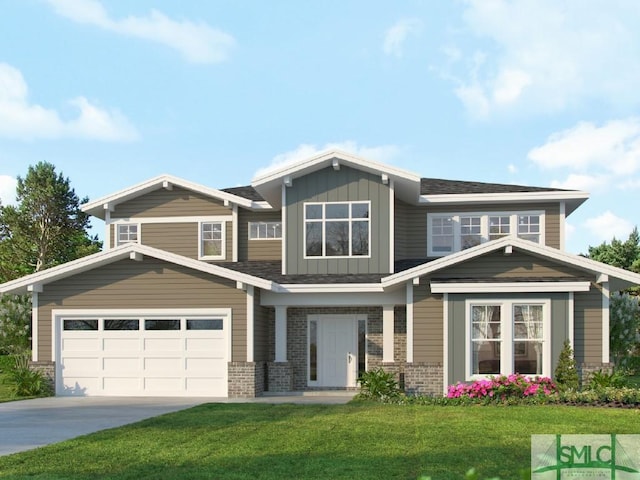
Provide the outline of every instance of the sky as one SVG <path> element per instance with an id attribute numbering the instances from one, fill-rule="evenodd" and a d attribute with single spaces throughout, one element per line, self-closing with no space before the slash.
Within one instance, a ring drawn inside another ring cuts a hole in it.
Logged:
<path id="1" fill-rule="evenodd" d="M 567 250 L 577 254 L 614 237 L 624 240 L 640 221 L 637 203 L 640 185 L 640 4 L 634 0 L 398 0 L 248 1 L 0 0 L 0 202 L 14 203 L 16 178 L 40 161 L 50 162 L 69 179 L 78 196 L 95 199 L 166 172 L 216 189 L 248 184 L 262 170 L 334 147 L 428 177 L 588 190 L 591 198 L 567 219 Z M 99 221 L 94 221 L 95 233 L 103 232 Z"/>

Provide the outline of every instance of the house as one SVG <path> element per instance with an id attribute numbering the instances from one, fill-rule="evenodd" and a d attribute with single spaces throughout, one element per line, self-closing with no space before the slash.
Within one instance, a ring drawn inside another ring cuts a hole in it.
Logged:
<path id="1" fill-rule="evenodd" d="M 54 376 L 57 395 L 167 395 L 253 397 L 268 392 L 355 389 L 359 372 L 379 366 L 395 373 L 408 392 L 441 395 L 449 384 L 497 374 L 552 375 L 565 339 L 571 341 L 582 376 L 609 364 L 609 293 L 640 283 L 639 275 L 565 252 L 565 219 L 589 197 L 582 191 L 433 179 L 338 151 L 330 151 L 256 177 L 249 186 L 218 190 L 165 174 L 83 205 L 84 211 L 105 221 L 104 251 L 0 285 L 0 293 L 31 293 L 33 300 L 33 365 Z"/>

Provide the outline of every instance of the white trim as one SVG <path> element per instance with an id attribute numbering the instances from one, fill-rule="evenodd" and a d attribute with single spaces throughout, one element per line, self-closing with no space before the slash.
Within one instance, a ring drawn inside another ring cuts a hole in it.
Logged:
<path id="1" fill-rule="evenodd" d="M 112 219 L 112 224 L 134 223 L 151 224 L 180 223 L 192 223 L 215 222 L 232 222 L 235 216 L 234 215 L 212 215 L 190 216 L 178 216 L 156 217 L 136 217 L 124 218 L 126 217 Z"/>
<path id="2" fill-rule="evenodd" d="M 603 282 L 601 286 L 602 290 L 602 363 L 610 363 L 610 297 L 609 282 Z"/>
<path id="3" fill-rule="evenodd" d="M 590 282 L 586 281 L 556 282 L 495 282 L 480 283 L 476 282 L 462 283 L 439 283 L 436 281 L 431 281 L 431 293 L 531 293 L 564 292 L 585 292 L 590 290 Z"/>
<path id="4" fill-rule="evenodd" d="M 119 204 L 153 191 L 162 188 L 166 181 L 169 184 L 214 198 L 243 206 L 249 208 L 253 207 L 253 202 L 245 198 L 219 190 L 211 188 L 170 175 L 164 174 L 118 191 L 114 193 L 86 203 L 81 206 L 82 211 L 98 217 L 104 210 L 103 206 L 106 204 L 111 208 Z"/>
<path id="5" fill-rule="evenodd" d="M 302 206 L 303 212 L 303 257 L 305 260 L 330 259 L 368 259 L 372 258 L 372 247 L 371 243 L 372 225 L 371 219 L 372 217 L 371 200 L 353 201 L 349 201 L 303 202 Z M 352 255 L 330 256 L 326 254 L 326 224 L 333 221 L 348 222 L 349 234 L 349 252 L 351 252 L 353 245 L 352 227 L 354 222 L 362 222 L 366 221 L 368 226 L 368 255 Z M 321 242 L 322 255 L 310 256 L 307 253 L 307 222 L 312 223 L 318 223 L 322 225 Z M 326 217 L 326 205 L 348 205 L 348 217 L 335 219 Z M 352 217 L 352 204 L 367 204 L 369 216 L 365 219 Z M 308 205 L 320 205 L 322 208 L 322 218 L 318 219 L 307 219 L 306 214 Z"/>
<path id="6" fill-rule="evenodd" d="M 115 246 L 120 246 L 130 244 L 142 244 L 141 238 L 142 236 L 142 228 L 140 223 L 134 222 L 126 222 L 116 223 L 114 222 L 115 227 L 114 228 L 114 242 Z M 136 242 L 132 241 L 120 242 L 119 228 L 123 226 L 129 226 L 127 227 L 136 226 Z"/>
<path id="7" fill-rule="evenodd" d="M 393 179 L 388 182 L 389 188 L 389 223 L 390 227 L 389 236 L 389 271 L 391 274 L 395 273 L 395 192 L 394 188 L 395 188 Z"/>
<path id="8" fill-rule="evenodd" d="M 545 245 L 546 216 L 544 210 L 531 210 L 529 211 L 487 211 L 465 212 L 453 211 L 447 212 L 427 213 L 427 256 L 432 257 L 440 257 L 452 254 L 463 250 L 461 242 L 462 238 L 462 231 L 461 218 L 474 217 L 480 217 L 480 244 L 486 243 L 490 241 L 490 232 L 489 217 L 509 217 L 509 235 L 518 237 L 518 216 L 538 216 L 540 221 L 539 226 L 540 227 L 538 244 Z M 432 237 L 432 220 L 436 218 L 451 218 L 453 231 L 452 231 L 453 240 L 452 250 L 447 252 L 437 251 L 432 250 L 434 243 Z"/>
<path id="9" fill-rule="evenodd" d="M 384 288 L 379 284 L 375 283 L 356 284 L 354 283 L 343 284 L 337 283 L 328 283 L 326 284 L 282 284 L 278 286 L 277 291 L 279 293 L 349 293 L 372 292 L 385 292 Z"/>
<path id="10" fill-rule="evenodd" d="M 103 251 L 54 267 L 28 275 L 0 285 L 0 293 L 25 293 L 28 286 L 37 283 L 42 285 L 124 259 L 128 259 L 133 252 L 175 264 L 220 277 L 253 285 L 263 289 L 269 290 L 276 289 L 275 284 L 271 281 L 225 268 L 217 265 L 200 261 L 148 246 L 130 243 L 122 246 Z"/>
<path id="11" fill-rule="evenodd" d="M 408 282 L 406 285 L 406 348 L 407 363 L 413 363 L 414 353 L 414 318 L 413 291 L 414 287 L 412 282 Z"/>
<path id="12" fill-rule="evenodd" d="M 559 219 L 560 226 L 559 233 L 559 246 L 560 250 L 565 250 L 566 231 L 566 202 L 561 200 L 560 204 Z"/>
<path id="13" fill-rule="evenodd" d="M 239 242 L 238 231 L 238 208 L 237 204 L 233 204 L 232 207 L 232 261 L 237 263 L 238 259 L 238 251 L 239 247 L 238 246 Z"/>
<path id="14" fill-rule="evenodd" d="M 394 362 L 394 321 L 395 317 L 394 312 L 394 305 L 383 305 L 383 354 L 382 363 L 390 363 Z"/>
<path id="15" fill-rule="evenodd" d="M 514 373 L 513 348 L 514 339 L 513 328 L 513 305 L 543 305 L 543 334 L 542 371 L 541 376 L 551 377 L 551 298 L 504 298 L 496 297 L 494 298 L 465 298 L 465 380 L 471 380 L 484 379 L 495 374 L 484 374 L 476 375 L 472 374 L 471 310 L 472 306 L 485 305 L 499 305 L 501 309 L 501 337 L 499 341 L 501 354 L 500 367 L 500 374 L 509 374 Z"/>
<path id="16" fill-rule="evenodd" d="M 32 325 L 32 329 L 31 333 L 32 339 L 32 361 L 38 361 L 39 350 L 38 346 L 39 340 L 38 311 L 39 305 L 39 299 L 37 291 L 33 291 L 31 295 L 32 311 Z"/>
<path id="17" fill-rule="evenodd" d="M 385 304 L 403 305 L 406 300 L 406 293 L 404 289 L 400 288 L 391 291 L 375 293 L 371 292 L 360 293 L 355 295 L 342 289 L 337 293 L 331 293 L 327 292 L 323 293 L 316 292 L 304 293 L 279 293 L 271 291 L 262 291 L 260 299 L 263 306 L 299 306 L 303 307 L 308 306 L 379 306 Z"/>
<path id="18" fill-rule="evenodd" d="M 246 356 L 246 361 L 250 363 L 254 361 L 254 350 L 255 352 L 254 337 L 255 322 L 254 313 L 254 287 L 248 284 L 246 292 L 247 309 L 246 316 L 247 325 L 246 340 L 247 349 Z"/>
<path id="19" fill-rule="evenodd" d="M 286 200 L 286 186 L 282 184 L 281 189 L 281 211 L 282 233 L 281 258 L 282 256 L 282 268 L 281 272 L 283 276 L 287 274 L 287 254 L 286 250 L 287 242 L 286 229 L 287 225 L 286 218 L 287 211 Z"/>
<path id="20" fill-rule="evenodd" d="M 252 221 L 248 222 L 248 230 L 247 228 L 248 233 L 247 237 L 249 241 L 253 242 L 254 241 L 276 241 L 280 242 L 282 239 L 282 222 L 280 221 L 268 220 L 270 221 Z M 280 225 L 280 237 L 251 237 L 252 229 L 252 225 L 257 225 L 266 225 L 268 230 L 269 225 Z"/>
<path id="21" fill-rule="evenodd" d="M 449 380 L 449 361 L 448 357 L 449 343 L 449 301 L 448 294 L 444 292 L 443 297 L 443 369 L 443 394 L 446 394 L 448 390 Z"/>
<path id="22" fill-rule="evenodd" d="M 275 362 L 287 362 L 287 307 L 278 305 L 279 306 L 275 306 Z"/>
<path id="23" fill-rule="evenodd" d="M 589 198 L 589 193 L 582 191 L 553 191 L 531 192 L 484 193 L 456 194 L 420 195 L 420 204 L 455 204 L 478 203 L 514 203 L 518 202 L 529 203 L 535 203 L 547 201 L 558 201 L 581 200 L 580 204 Z"/>
<path id="24" fill-rule="evenodd" d="M 109 209 L 105 210 L 105 217 L 104 221 L 105 225 L 105 232 L 104 247 L 105 249 L 109 249 L 112 247 L 111 242 L 111 212 Z M 115 240 L 115 233 L 114 235 L 114 242 Z"/>
<path id="25" fill-rule="evenodd" d="M 198 224 L 198 260 L 222 260 L 226 259 L 226 240 L 227 232 L 226 221 L 204 221 Z M 221 224 L 221 255 L 203 255 L 203 250 L 202 227 L 206 224 Z"/>
<path id="26" fill-rule="evenodd" d="M 575 306 L 574 297 L 575 297 L 574 292 L 569 292 L 568 295 L 568 339 L 570 343 L 571 348 L 575 350 L 574 339 L 575 317 L 575 309 L 574 311 Z"/>

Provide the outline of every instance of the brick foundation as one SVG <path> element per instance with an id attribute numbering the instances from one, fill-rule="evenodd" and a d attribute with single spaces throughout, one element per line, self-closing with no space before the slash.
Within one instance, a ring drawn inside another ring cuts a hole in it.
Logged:
<path id="1" fill-rule="evenodd" d="M 265 374 L 265 362 L 228 362 L 228 394 L 229 398 L 252 398 L 260 395 L 264 392 Z"/>
<path id="2" fill-rule="evenodd" d="M 440 363 L 413 363 L 404 365 L 405 390 L 408 394 L 417 395 L 443 396 L 443 365 Z"/>
<path id="3" fill-rule="evenodd" d="M 577 365 L 577 371 L 579 379 L 581 385 L 584 386 L 588 384 L 591 378 L 591 376 L 594 372 L 602 370 L 604 372 L 610 373 L 613 369 L 613 364 L 609 363 L 581 363 Z"/>
<path id="4" fill-rule="evenodd" d="M 288 362 L 267 362 L 268 382 L 268 392 L 289 392 L 293 390 L 293 366 Z"/>
<path id="5" fill-rule="evenodd" d="M 41 361 L 33 362 L 33 361 L 29 363 L 29 369 L 36 371 L 40 371 L 44 375 L 48 382 L 52 393 L 55 392 L 55 362 L 49 361 Z"/>

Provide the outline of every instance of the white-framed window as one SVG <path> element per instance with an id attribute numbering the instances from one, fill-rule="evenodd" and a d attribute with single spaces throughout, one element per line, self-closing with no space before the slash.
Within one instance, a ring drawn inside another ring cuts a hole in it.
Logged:
<path id="1" fill-rule="evenodd" d="M 518 373 L 531 376 L 550 376 L 551 360 L 550 331 L 550 299 L 514 299 L 476 300 L 468 299 L 466 303 L 467 347 L 466 376 L 470 380 L 496 375 Z"/>
<path id="2" fill-rule="evenodd" d="M 428 237 L 428 256 L 442 256 L 476 246 L 482 243 L 509 235 L 516 235 L 520 238 L 544 244 L 544 222 L 545 216 L 543 211 L 534 211 L 530 212 L 490 212 L 454 213 L 427 213 Z"/>
<path id="3" fill-rule="evenodd" d="M 217 260 L 224 259 L 226 250 L 225 241 L 225 222 L 219 221 L 212 221 L 210 222 L 201 222 L 199 225 L 199 258 L 206 260 Z"/>
<path id="4" fill-rule="evenodd" d="M 139 243 L 140 238 L 139 231 L 140 233 L 140 228 L 139 224 L 135 223 L 120 223 L 116 225 L 116 245 L 122 245 L 128 243 Z"/>
<path id="5" fill-rule="evenodd" d="M 282 224 L 278 221 L 274 221 L 270 222 L 249 222 L 249 240 L 265 240 L 282 239 Z"/>
<path id="6" fill-rule="evenodd" d="M 304 238 L 305 258 L 326 257 L 370 257 L 370 201 L 361 201 L 359 202 L 304 203 Z"/>

